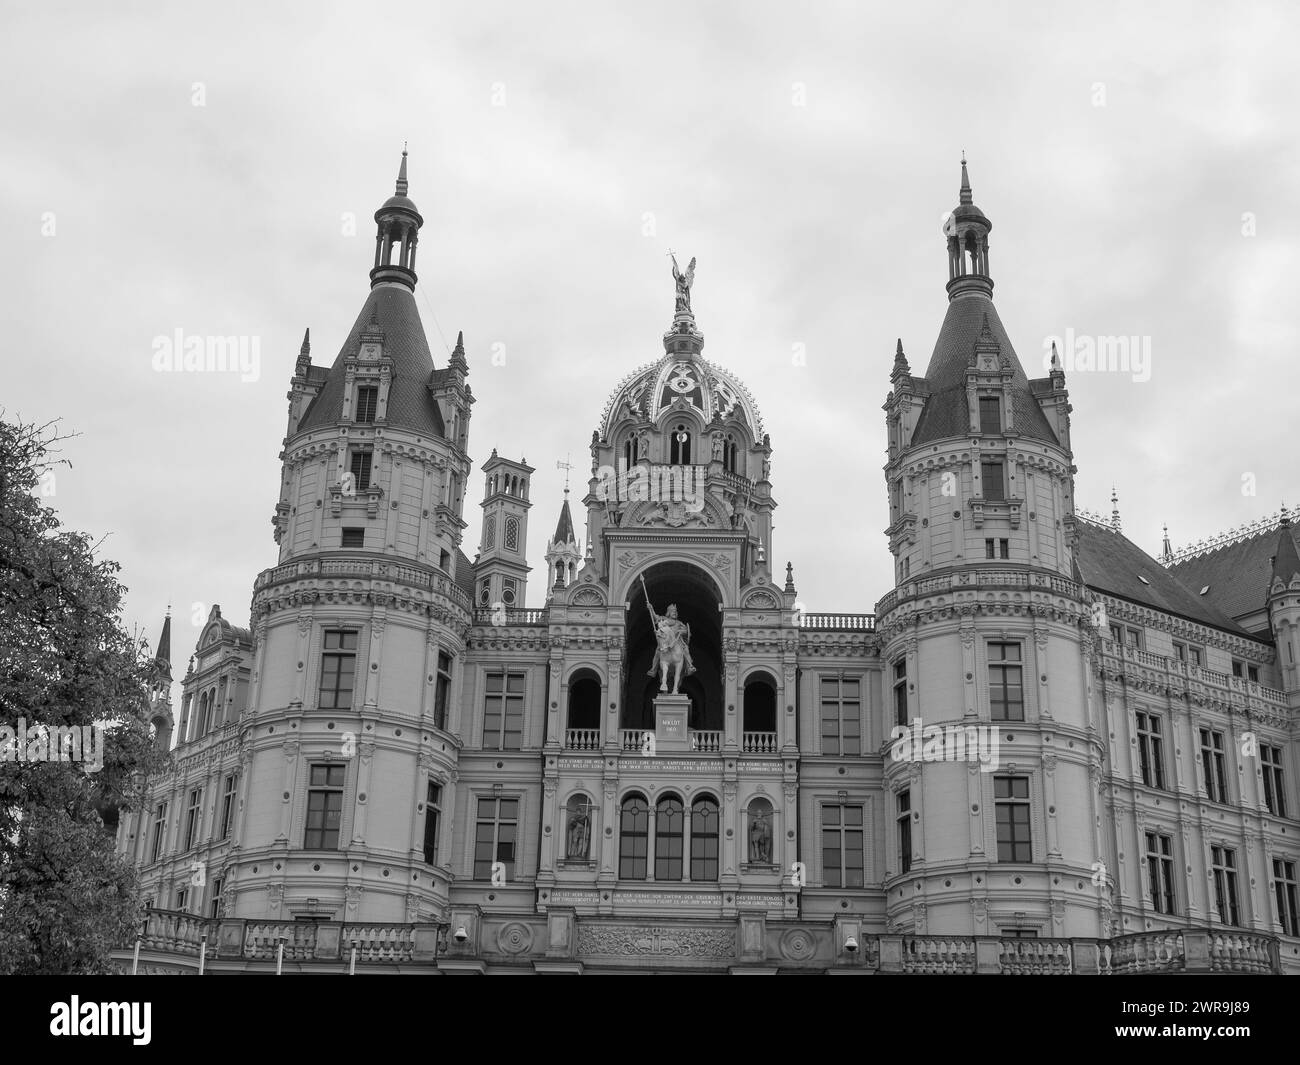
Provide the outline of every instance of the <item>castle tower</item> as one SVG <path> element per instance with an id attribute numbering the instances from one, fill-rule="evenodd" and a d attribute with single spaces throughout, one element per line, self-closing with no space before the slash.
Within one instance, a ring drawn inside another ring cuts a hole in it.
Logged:
<path id="1" fill-rule="evenodd" d="M 886 870 L 887 916 L 892 927 L 930 933 L 1098 935 L 1104 907 L 1089 870 L 1102 851 L 1096 823 L 1102 746 L 1088 700 L 1091 635 L 1083 590 L 1074 580 L 1073 458 L 1069 443 L 1069 401 L 1056 352 L 1044 359 L 1045 378 L 1029 379 L 992 300 L 987 216 L 975 205 L 963 156 L 959 202 L 945 225 L 949 266 L 947 311 L 925 375 L 912 375 L 900 340 L 895 352 L 886 416 L 888 439 L 889 544 L 896 561 L 896 586 L 877 606 L 887 689 L 886 730 L 897 741 L 886 761 L 885 823 L 891 827 Z M 979 741 L 985 746 L 966 753 L 964 744 Z"/>
<path id="2" fill-rule="evenodd" d="M 234 917 L 293 919 L 300 916 L 352 922 L 430 920 L 447 912 L 451 819 L 438 820 L 456 769 L 464 640 L 471 620 L 467 565 L 458 548 L 465 525 L 462 510 L 470 463 L 466 453 L 470 396 L 462 337 L 445 367 L 436 368 L 414 297 L 416 252 L 423 218 L 408 195 L 407 158 L 404 150 L 394 193 L 375 213 L 376 243 L 369 291 L 331 366 L 312 366 L 309 336 L 304 339 L 291 384 L 280 497 L 273 520 L 280 562 L 256 579 L 251 610 L 254 648 L 248 712 L 239 752 L 238 793 L 223 878 L 225 912 Z"/>
<path id="3" fill-rule="evenodd" d="M 483 530 L 479 556 L 474 567 L 477 608 L 494 608 L 498 604 L 507 610 L 524 606 L 529 567 L 526 562 L 528 511 L 531 507 L 529 478 L 534 469 L 521 460 L 517 462 L 501 457 L 494 448 L 491 456 L 482 468 L 485 478 L 485 493 L 481 506 L 483 510 Z"/>
<path id="4" fill-rule="evenodd" d="M 582 562 L 582 553 L 575 536 L 569 502 L 569 490 L 566 486 L 562 507 L 554 536 L 547 542 L 545 556 L 548 572 L 548 599 L 552 588 L 563 588 L 572 583 Z"/>

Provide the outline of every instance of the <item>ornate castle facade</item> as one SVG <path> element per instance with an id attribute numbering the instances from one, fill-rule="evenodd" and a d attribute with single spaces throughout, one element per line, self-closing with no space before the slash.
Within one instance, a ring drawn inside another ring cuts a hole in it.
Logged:
<path id="1" fill-rule="evenodd" d="M 530 465 L 492 453 L 475 478 L 469 453 L 470 367 L 463 340 L 437 369 L 413 299 L 421 216 L 408 195 L 404 153 L 395 194 L 379 210 L 371 289 L 332 366 L 314 365 L 306 337 L 290 385 L 281 490 L 272 522 L 280 559 L 254 580 L 250 629 L 233 627 L 215 606 L 194 650 L 178 715 L 160 688 L 154 720 L 172 763 L 117 831 L 153 907 L 138 944 L 140 964 L 158 971 L 243 970 L 874 972 L 1300 971 L 1300 761 L 1300 556 L 1288 517 L 1182 557 L 1151 558 L 1111 525 L 1079 516 L 1065 372 L 1029 379 L 993 304 L 987 217 L 974 205 L 965 169 L 947 234 L 949 304 L 925 375 L 914 375 L 899 342 L 886 396 L 888 530 L 897 582 L 868 614 L 802 612 L 791 566 L 773 563 L 771 445 L 755 398 L 727 368 L 706 359 L 690 298 L 695 266 L 674 270 L 677 306 L 659 356 L 618 383 L 592 435 L 584 546 L 577 538 L 566 490 L 536 608 L 527 608 Z M 474 561 L 463 552 L 465 494 L 481 488 L 481 536 Z M 690 660 L 663 676 L 676 631 Z"/>

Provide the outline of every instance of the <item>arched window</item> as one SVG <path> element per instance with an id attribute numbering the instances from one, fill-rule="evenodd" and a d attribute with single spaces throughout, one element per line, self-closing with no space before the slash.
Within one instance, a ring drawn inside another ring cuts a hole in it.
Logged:
<path id="1" fill-rule="evenodd" d="M 776 748 L 775 738 L 776 728 L 776 698 L 775 683 L 767 673 L 755 673 L 746 678 L 743 699 L 743 726 L 745 750 L 761 753 L 774 753 Z"/>
<path id="2" fill-rule="evenodd" d="M 191 739 L 196 739 L 203 735 L 205 717 L 206 717 L 208 697 L 206 692 L 200 693 L 198 704 L 198 710 L 193 723 Z"/>
<path id="3" fill-rule="evenodd" d="M 619 879 L 627 880 L 645 880 L 647 876 L 649 829 L 649 807 L 644 797 L 636 792 L 625 797 L 621 806 L 620 827 Z"/>
<path id="4" fill-rule="evenodd" d="M 506 517 L 504 533 L 504 546 L 507 551 L 517 551 L 519 548 L 519 535 L 520 527 L 519 520 L 512 516 Z"/>
<path id="5" fill-rule="evenodd" d="M 484 518 L 483 537 L 483 548 L 485 551 L 490 550 L 495 546 L 496 538 L 496 523 L 494 515 L 490 515 Z"/>
<path id="6" fill-rule="evenodd" d="M 640 458 L 639 447 L 639 438 L 634 434 L 628 438 L 624 445 L 623 453 L 626 467 L 630 469 L 638 463 Z"/>
<path id="7" fill-rule="evenodd" d="M 486 579 L 481 582 L 479 598 L 481 605 L 489 605 L 490 601 L 490 582 Z"/>
<path id="8" fill-rule="evenodd" d="M 674 465 L 687 465 L 691 463 L 691 448 L 692 438 L 690 432 L 685 424 L 679 424 L 671 431 L 670 456 L 670 463 Z"/>
<path id="9" fill-rule="evenodd" d="M 590 856 L 590 847 L 593 805 L 588 796 L 582 793 L 577 793 L 569 799 L 566 808 L 566 820 L 565 855 L 568 860 L 588 860 Z"/>
<path id="10" fill-rule="evenodd" d="M 692 803 L 691 836 L 691 856 L 690 879 L 694 881 L 717 881 L 719 869 L 719 809 L 717 801 L 710 796 L 700 796 Z"/>
<path id="11" fill-rule="evenodd" d="M 748 806 L 746 827 L 748 848 L 747 852 L 749 864 L 772 864 L 773 828 L 773 805 L 768 799 L 759 797 L 753 800 Z"/>
<path id="12" fill-rule="evenodd" d="M 600 727 L 601 688 L 599 679 L 593 674 L 585 672 L 569 680 L 567 728 L 571 730 L 594 730 L 598 732 Z M 596 745 L 600 744 L 597 738 Z"/>
<path id="13" fill-rule="evenodd" d="M 656 881 L 681 881 L 683 877 L 683 854 L 685 813 L 682 801 L 675 795 L 670 794 L 659 798 L 656 808 L 655 845 L 655 869 L 654 876 Z"/>
<path id="14" fill-rule="evenodd" d="M 227 696 L 227 679 L 223 676 L 219 683 L 219 691 L 213 717 L 213 727 L 220 727 L 226 723 L 226 717 L 229 707 Z"/>
<path id="15" fill-rule="evenodd" d="M 738 473 L 738 452 L 739 450 L 737 442 L 733 435 L 729 434 L 725 438 L 723 450 L 723 461 L 725 470 L 732 473 Z"/>

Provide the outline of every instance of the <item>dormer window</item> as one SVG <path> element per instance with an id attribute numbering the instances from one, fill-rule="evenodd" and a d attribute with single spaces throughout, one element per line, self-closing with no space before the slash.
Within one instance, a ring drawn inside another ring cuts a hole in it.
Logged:
<path id="1" fill-rule="evenodd" d="M 675 465 L 687 465 L 691 463 L 691 446 L 692 440 L 691 435 L 685 424 L 679 424 L 672 430 L 670 446 L 670 464 Z"/>
<path id="2" fill-rule="evenodd" d="M 979 416 L 980 434 L 997 435 L 1002 432 L 1001 417 L 1001 399 L 995 396 L 980 396 L 979 401 Z"/>
<path id="3" fill-rule="evenodd" d="M 352 476 L 352 487 L 354 491 L 364 491 L 370 487 L 371 477 L 372 451 L 367 450 L 354 450 L 350 457 L 350 472 Z"/>
<path id="4" fill-rule="evenodd" d="M 357 398 L 355 412 L 355 423 L 373 423 L 376 417 L 378 397 L 378 386 L 359 386 L 357 390 Z"/>

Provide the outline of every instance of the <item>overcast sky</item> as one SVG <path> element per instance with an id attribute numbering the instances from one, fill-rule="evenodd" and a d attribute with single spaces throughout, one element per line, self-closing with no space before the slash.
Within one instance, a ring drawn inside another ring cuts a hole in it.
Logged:
<path id="1" fill-rule="evenodd" d="M 772 437 L 776 564 L 790 559 L 807 609 L 869 611 L 893 583 L 884 484 L 884 400 L 897 336 L 918 374 L 925 369 L 946 307 L 943 214 L 957 203 L 960 151 L 967 151 L 976 202 L 994 223 L 989 255 L 1000 314 L 1030 376 L 1039 376 L 1047 336 L 1141 336 L 1151 346 L 1150 380 L 1127 373 L 1069 373 L 1079 505 L 1108 512 L 1114 483 L 1127 534 L 1154 554 L 1166 520 L 1176 547 L 1300 502 L 1296 462 L 1300 152 L 1294 4 L 788 4 L 366 4 L 6 4 L 0 59 L 1 404 L 7 418 L 63 419 L 73 469 L 59 473 L 53 500 L 66 524 L 102 536 L 129 589 L 125 622 L 153 639 L 170 600 L 178 677 L 211 603 L 246 625 L 254 575 L 277 561 L 272 532 L 289 379 L 304 328 L 311 326 L 314 361 L 330 364 L 367 293 L 375 209 L 391 192 L 403 141 L 410 142 L 410 194 L 423 213 L 417 297 L 438 366 L 463 329 L 476 397 L 469 446 L 477 469 L 493 448 L 536 466 L 528 555 L 536 568 L 559 511 L 565 455 L 585 481 L 590 437 L 609 392 L 633 368 L 660 355 L 674 305 L 667 250 L 699 258 L 692 299 L 708 356 L 749 384 Z M 260 377 L 154 372 L 153 338 L 175 332 L 259 337 Z M 477 486 L 471 481 L 465 551 L 478 544 Z M 542 570 L 534 569 L 528 605 L 543 602 Z"/>

